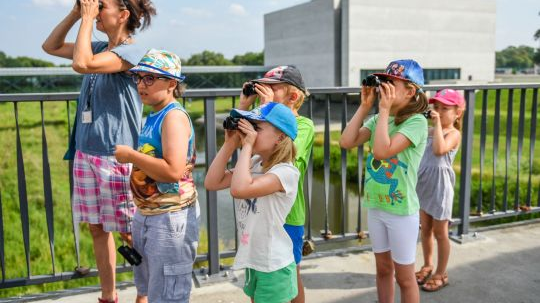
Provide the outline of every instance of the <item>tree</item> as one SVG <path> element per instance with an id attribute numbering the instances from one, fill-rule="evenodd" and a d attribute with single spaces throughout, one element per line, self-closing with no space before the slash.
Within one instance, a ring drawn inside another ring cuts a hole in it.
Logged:
<path id="1" fill-rule="evenodd" d="M 534 48 L 527 46 L 521 46 L 518 47 L 510 46 L 501 51 L 496 52 L 496 67 L 510 68 L 519 69 L 531 68 L 534 66 L 533 59 L 535 56 L 535 52 Z"/>
<path id="2" fill-rule="evenodd" d="M 236 65 L 264 65 L 264 53 L 262 52 L 247 52 L 246 54 L 242 55 L 237 55 L 232 59 L 232 63 Z"/>
<path id="3" fill-rule="evenodd" d="M 212 66 L 231 65 L 233 64 L 230 60 L 226 59 L 223 54 L 206 50 L 201 53 L 193 54 L 185 63 L 186 65 L 191 66 L 196 66 L 207 65 Z"/>
<path id="4" fill-rule="evenodd" d="M 533 61 L 536 65 L 540 65 L 540 48 L 537 48 L 533 57 Z M 535 41 L 536 41 L 540 40 L 540 29 L 539 29 L 535 32 L 534 37 Z M 539 14 L 540 16 L 540 11 Z"/>
<path id="5" fill-rule="evenodd" d="M 54 67 L 55 65 L 50 62 L 38 59 L 23 56 L 21 57 L 13 57 L 7 56 L 4 52 L 0 51 L 0 67 Z"/>

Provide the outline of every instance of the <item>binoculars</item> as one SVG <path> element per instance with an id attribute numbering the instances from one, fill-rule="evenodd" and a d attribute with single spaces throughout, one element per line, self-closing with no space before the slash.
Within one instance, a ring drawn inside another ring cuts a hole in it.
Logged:
<path id="1" fill-rule="evenodd" d="M 240 118 L 236 118 L 229 116 L 223 122 L 223 128 L 227 130 L 237 130 L 238 128 L 238 123 L 240 120 Z M 257 125 L 253 121 L 247 120 L 253 125 L 254 129 L 257 129 Z"/>
<path id="2" fill-rule="evenodd" d="M 118 247 L 118 251 L 132 266 L 136 266 L 141 264 L 142 262 L 142 256 L 134 249 L 126 245 L 125 245 Z"/>
<path id="3" fill-rule="evenodd" d="M 391 79 L 385 78 L 379 78 L 378 76 L 374 75 L 369 75 L 364 79 L 362 80 L 362 84 L 363 86 L 374 87 L 379 87 L 381 83 L 386 82 L 393 84 L 393 82 Z"/>
<path id="4" fill-rule="evenodd" d="M 100 0 L 98 3 L 98 9 L 101 11 L 103 8 L 103 4 Z M 77 0 L 77 3 L 80 7 L 80 0 Z"/>
<path id="5" fill-rule="evenodd" d="M 249 96 L 257 94 L 257 92 L 255 90 L 255 82 L 251 82 L 251 81 L 247 83 L 243 89 L 242 92 L 245 96 Z"/>

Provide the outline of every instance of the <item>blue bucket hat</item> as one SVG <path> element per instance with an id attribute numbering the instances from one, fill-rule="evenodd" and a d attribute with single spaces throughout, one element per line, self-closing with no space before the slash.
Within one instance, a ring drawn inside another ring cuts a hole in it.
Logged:
<path id="1" fill-rule="evenodd" d="M 387 77 L 399 79 L 411 82 L 415 84 L 421 88 L 424 84 L 424 79 L 423 70 L 421 66 L 414 60 L 410 59 L 404 59 L 402 60 L 396 60 L 391 62 L 386 69 L 384 73 L 374 73 L 374 75 L 383 77 Z"/>
<path id="2" fill-rule="evenodd" d="M 132 72 L 146 72 L 158 74 L 174 79 L 180 82 L 184 82 L 185 76 L 181 75 L 181 61 L 179 57 L 175 54 L 171 52 L 164 50 L 151 49 L 146 53 L 137 65 L 129 70 Z"/>
<path id="3" fill-rule="evenodd" d="M 291 138 L 293 140 L 295 140 L 297 135 L 297 125 L 296 118 L 291 109 L 282 104 L 274 102 L 269 102 L 251 111 L 246 111 L 235 109 L 231 109 L 230 115 L 235 118 L 244 118 L 249 120 L 262 121 L 268 122 Z"/>

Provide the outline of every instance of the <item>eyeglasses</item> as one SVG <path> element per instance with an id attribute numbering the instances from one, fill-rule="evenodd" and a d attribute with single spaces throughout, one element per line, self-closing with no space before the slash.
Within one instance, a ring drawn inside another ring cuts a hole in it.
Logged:
<path id="1" fill-rule="evenodd" d="M 152 86 L 154 83 L 156 79 L 165 80 L 165 81 L 170 80 L 174 80 L 172 79 L 167 77 L 159 76 L 148 75 L 142 76 L 136 73 L 132 73 L 131 77 L 134 82 L 134 83 L 138 85 L 141 81 L 147 86 Z"/>

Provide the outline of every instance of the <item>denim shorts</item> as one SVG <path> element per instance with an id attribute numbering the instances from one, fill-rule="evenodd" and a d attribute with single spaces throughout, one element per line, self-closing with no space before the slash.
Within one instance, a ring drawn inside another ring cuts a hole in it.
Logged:
<path id="1" fill-rule="evenodd" d="M 192 285 L 192 276 L 193 264 L 196 257 L 199 237 L 199 219 L 200 211 L 198 201 L 192 206 L 180 211 L 148 216 L 144 216 L 137 210 L 133 222 L 133 246 L 142 255 L 142 263 L 134 268 L 135 285 L 139 296 L 148 296 L 148 302 L 156 303 L 167 302 L 188 302 Z"/>

